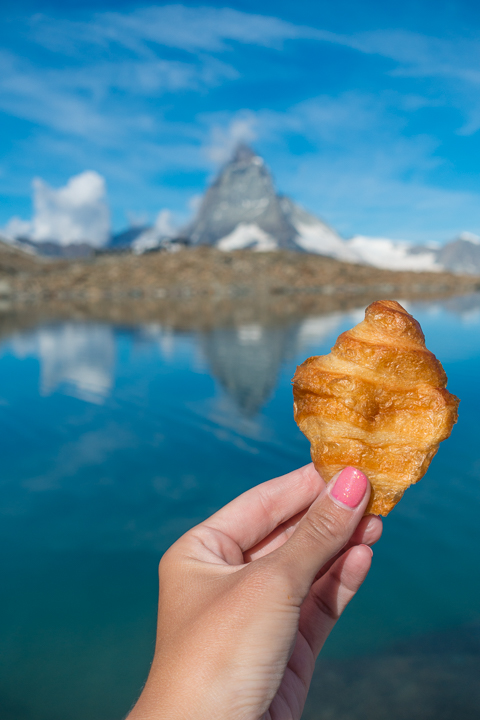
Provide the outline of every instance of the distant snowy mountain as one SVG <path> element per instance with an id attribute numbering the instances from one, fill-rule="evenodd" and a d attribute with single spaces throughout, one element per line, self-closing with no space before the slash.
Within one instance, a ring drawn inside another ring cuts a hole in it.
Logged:
<path id="1" fill-rule="evenodd" d="M 157 250 L 175 251 L 186 245 L 201 245 L 214 246 L 223 251 L 246 249 L 261 252 L 287 250 L 319 254 L 345 262 L 364 264 L 384 269 L 414 271 L 449 271 L 459 273 L 480 274 L 480 237 L 467 232 L 442 246 L 431 245 L 417 246 L 405 241 L 359 235 L 346 240 L 323 221 L 298 205 L 290 198 L 277 194 L 272 177 L 263 159 L 245 144 L 240 144 L 229 162 L 225 164 L 212 184 L 206 191 L 195 218 L 185 227 L 178 229 L 173 226 L 171 213 L 165 209 L 160 211 L 152 226 L 133 227 L 111 237 L 104 249 L 108 251 L 125 250 L 139 254 Z M 56 242 L 35 242 L 28 238 L 9 238 L 9 241 L 23 247 L 30 252 L 53 257 L 87 257 L 96 251 L 87 243 L 60 245 Z"/>
<path id="2" fill-rule="evenodd" d="M 16 247 L 20 248 L 29 253 L 53 259 L 71 259 L 92 257 L 95 253 L 95 248 L 87 242 L 76 242 L 65 245 L 52 240 L 50 241 L 35 241 L 28 238 L 20 237 L 11 241 Z"/>
<path id="3" fill-rule="evenodd" d="M 173 227 L 171 223 L 171 213 L 167 210 L 161 210 L 152 226 L 141 226 L 133 227 L 113 237 L 109 244 L 109 248 L 118 249 L 131 248 L 135 254 L 140 254 L 159 249 L 164 249 L 171 250 L 175 248 L 178 249 L 183 241 L 175 242 L 178 233 Z"/>
<path id="4" fill-rule="evenodd" d="M 480 238 L 469 233 L 463 233 L 460 237 L 444 246 L 417 246 L 405 241 L 368 237 L 359 235 L 347 240 L 342 238 L 333 228 L 286 197 L 276 194 L 272 178 L 262 158 L 245 145 L 239 145 L 230 163 L 226 164 L 205 195 L 196 217 L 182 232 L 195 245 L 214 245 L 222 250 L 249 249 L 260 251 L 287 249 L 320 254 L 343 261 L 371 265 L 379 268 L 410 271 L 447 271 L 480 274 Z"/>
<path id="5" fill-rule="evenodd" d="M 106 246 L 107 249 L 118 249 L 118 250 L 130 248 L 132 244 L 137 238 L 150 229 L 146 224 L 141 226 L 133 226 L 123 231 L 112 236 Z"/>
<path id="6" fill-rule="evenodd" d="M 369 238 L 359 235 L 347 241 L 324 222 L 295 203 L 290 198 L 276 194 L 272 178 L 263 160 L 248 147 L 242 144 L 237 149 L 231 161 L 225 165 L 216 179 L 207 191 L 195 219 L 182 232 L 195 245 L 214 245 L 222 250 L 251 249 L 257 251 L 269 251 L 279 249 L 287 249 L 319 254 L 347 262 L 368 264 L 381 268 L 405 270 L 442 270 L 435 249 L 415 247 L 408 243 L 379 238 Z"/>
<path id="7" fill-rule="evenodd" d="M 456 273 L 480 274 L 480 237 L 471 233 L 464 232 L 459 237 L 440 248 L 438 252 L 438 262 L 444 267 Z"/>
<path id="8" fill-rule="evenodd" d="M 218 245 L 224 248 L 256 247 L 260 244 L 266 249 L 298 249 L 295 239 L 298 233 L 282 208 L 281 198 L 276 194 L 271 176 L 262 159 L 244 144 L 240 144 L 230 162 L 226 164 L 215 181 L 206 192 L 196 217 L 191 224 L 184 229 L 183 233 L 194 245 Z"/>

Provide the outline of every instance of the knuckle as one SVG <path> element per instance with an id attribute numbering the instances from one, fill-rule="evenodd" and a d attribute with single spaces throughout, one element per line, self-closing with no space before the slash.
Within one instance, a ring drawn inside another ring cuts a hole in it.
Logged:
<path id="1" fill-rule="evenodd" d="M 338 605 L 331 602 L 325 598 L 319 593 L 313 593 L 313 599 L 314 603 L 317 610 L 333 622 L 337 622 L 341 615 L 341 610 Z"/>
<path id="2" fill-rule="evenodd" d="M 316 512 L 306 516 L 305 521 L 305 532 L 312 537 L 315 542 L 327 546 L 336 545 L 344 540 L 343 535 L 344 535 L 343 528 L 335 512 L 328 508 L 322 508 L 321 512 Z"/>

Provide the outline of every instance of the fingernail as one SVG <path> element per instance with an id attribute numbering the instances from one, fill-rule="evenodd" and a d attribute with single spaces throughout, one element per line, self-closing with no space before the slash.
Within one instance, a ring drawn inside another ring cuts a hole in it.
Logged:
<path id="1" fill-rule="evenodd" d="M 367 489 L 368 483 L 366 475 L 359 470 L 353 467 L 346 467 L 339 475 L 330 491 L 330 495 L 337 501 L 350 508 L 356 508 L 362 500 Z"/>

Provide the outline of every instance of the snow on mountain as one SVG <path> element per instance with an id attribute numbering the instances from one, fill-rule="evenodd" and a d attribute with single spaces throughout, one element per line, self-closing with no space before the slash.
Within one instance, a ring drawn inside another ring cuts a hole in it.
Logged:
<path id="1" fill-rule="evenodd" d="M 141 254 L 159 248 L 162 244 L 164 237 L 163 235 L 158 233 L 155 227 L 152 227 L 145 230 L 135 238 L 131 244 L 131 248 L 135 254 Z"/>
<path id="2" fill-rule="evenodd" d="M 258 250 L 288 249 L 324 255 L 341 261 L 365 264 L 384 269 L 415 271 L 447 271 L 480 274 L 480 236 L 465 232 L 456 239 L 443 246 L 415 246 L 408 242 L 381 237 L 369 237 L 358 235 L 346 240 L 319 218 L 300 207 L 289 198 L 277 194 L 270 174 L 263 160 L 251 148 L 242 144 L 237 149 L 231 161 L 226 164 L 206 193 L 195 218 L 182 234 L 193 244 L 214 245 L 225 251 L 243 248 Z"/>
<path id="3" fill-rule="evenodd" d="M 358 235 L 345 242 L 355 257 L 357 262 L 384 269 L 424 271 L 439 271 L 443 269 L 437 260 L 438 250 L 431 248 L 414 246 L 406 241 L 396 241 L 385 238 L 372 238 Z"/>
<path id="4" fill-rule="evenodd" d="M 226 164 L 206 193 L 195 219 L 182 233 L 195 245 L 214 245 L 225 251 L 246 248 L 259 251 L 282 249 L 296 250 L 324 255 L 341 261 L 368 264 L 381 268 L 405 270 L 441 270 L 436 258 L 436 249 L 416 248 L 405 242 L 398 242 L 383 238 L 370 238 L 359 236 L 346 240 L 319 218 L 303 209 L 287 197 L 277 195 L 272 178 L 263 160 L 245 145 L 239 145 L 231 161 Z M 136 243 L 150 241 L 150 235 L 136 239 Z"/>
<path id="5" fill-rule="evenodd" d="M 461 240 L 469 242 L 473 244 L 480 244 L 480 236 L 473 233 L 467 231 L 463 231 L 458 237 L 457 240 Z"/>
<path id="6" fill-rule="evenodd" d="M 286 197 L 280 197 L 281 207 L 286 217 L 295 229 L 297 233 L 295 240 L 296 245 L 304 251 L 325 255 L 341 260 L 356 262 L 356 256 L 351 251 L 346 242 L 328 225 Z"/>
<path id="7" fill-rule="evenodd" d="M 172 223 L 172 215 L 169 210 L 163 209 L 158 215 L 153 226 L 145 228 L 132 242 L 131 246 L 134 253 L 139 254 L 170 245 L 177 232 Z"/>
<path id="8" fill-rule="evenodd" d="M 480 236 L 466 231 L 443 246 L 415 246 L 405 241 L 398 241 L 387 238 L 358 235 L 346 240 L 322 220 L 301 207 L 289 198 L 277 194 L 272 177 L 263 159 L 245 144 L 239 144 L 230 162 L 226 163 L 203 197 L 194 219 L 184 229 L 174 228 L 170 211 L 162 209 L 153 225 L 131 228 L 110 238 L 107 249 L 129 249 L 138 254 L 154 250 L 176 251 L 186 244 L 215 246 L 224 251 L 247 249 L 256 251 L 291 250 L 319 254 L 345 262 L 365 264 L 384 269 L 422 271 L 447 271 L 480 275 Z M 54 190 L 44 185 L 37 185 L 38 206 L 43 212 L 33 220 L 50 219 L 41 232 L 47 237 L 46 227 L 51 228 L 51 235 L 62 239 L 57 242 L 40 242 L 40 231 L 31 239 L 22 236 L 21 230 L 32 225 L 16 219 L 9 224 L 10 232 L 4 230 L 7 240 L 31 252 L 54 257 L 85 257 L 94 253 L 94 247 L 74 241 L 76 237 L 90 237 L 92 226 L 105 228 L 108 219 L 103 179 L 94 173 L 84 173 L 70 180 L 65 188 Z M 100 244 L 98 232 L 96 238 L 94 244 Z M 78 196 L 81 201 L 78 209 Z"/>
<path id="9" fill-rule="evenodd" d="M 217 246 L 220 250 L 227 251 L 242 249 L 250 249 L 264 252 L 278 249 L 278 243 L 271 235 L 267 233 L 254 223 L 239 223 L 236 227 L 230 234 L 222 238 L 218 241 Z"/>
<path id="10" fill-rule="evenodd" d="M 441 265 L 452 272 L 471 274 L 480 274 L 480 237 L 471 233 L 464 232 L 457 238 L 441 247 L 438 252 L 438 260 Z"/>
<path id="11" fill-rule="evenodd" d="M 282 209 L 281 200 L 276 193 L 271 176 L 263 160 L 246 145 L 241 144 L 237 148 L 232 160 L 225 165 L 214 182 L 208 189 L 202 201 L 197 214 L 192 223 L 181 233 L 196 245 L 216 245 L 225 238 L 229 238 L 239 225 L 254 225 L 275 240 L 279 249 L 298 249 L 295 243 L 296 231 Z M 241 236 L 246 231 L 242 229 Z"/>

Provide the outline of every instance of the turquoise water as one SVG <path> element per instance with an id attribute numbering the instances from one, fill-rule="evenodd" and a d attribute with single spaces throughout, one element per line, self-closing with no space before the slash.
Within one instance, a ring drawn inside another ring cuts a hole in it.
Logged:
<path id="1" fill-rule="evenodd" d="M 226 326 L 206 331 L 178 332 L 160 322 L 134 326 L 92 322 L 53 322 L 6 334 L 0 342 L 0 423 L 2 443 L 0 494 L 1 579 L 0 588 L 0 718 L 7 720 L 112 720 L 125 715 L 144 681 L 154 648 L 158 557 L 181 533 L 250 486 L 309 462 L 309 445 L 292 420 L 291 378 L 296 365 L 309 355 L 327 352 L 340 332 L 362 319 L 363 308 L 281 324 Z M 419 661 L 437 679 L 436 660 L 420 660 L 427 646 L 475 665 L 480 657 L 480 639 L 475 641 L 480 615 L 480 447 L 478 417 L 480 402 L 480 297 L 471 297 L 430 304 L 405 303 L 423 325 L 428 345 L 442 361 L 449 377 L 449 389 L 461 398 L 460 419 L 449 441 L 443 444 L 425 480 L 411 490 L 386 520 L 384 537 L 376 549 L 370 577 L 329 640 L 323 655 L 341 683 L 351 670 L 351 663 L 360 657 L 364 667 L 378 667 L 383 658 L 410 658 L 398 676 L 415 685 Z M 458 712 L 463 696 L 459 683 L 466 665 L 448 676 L 457 704 L 450 713 L 452 718 L 474 717 L 475 707 Z M 373 709 L 321 715 L 318 704 L 312 718 L 376 718 Z M 313 693 L 322 693 L 322 678 L 319 669 Z M 415 718 L 414 699 L 404 712 Z"/>

